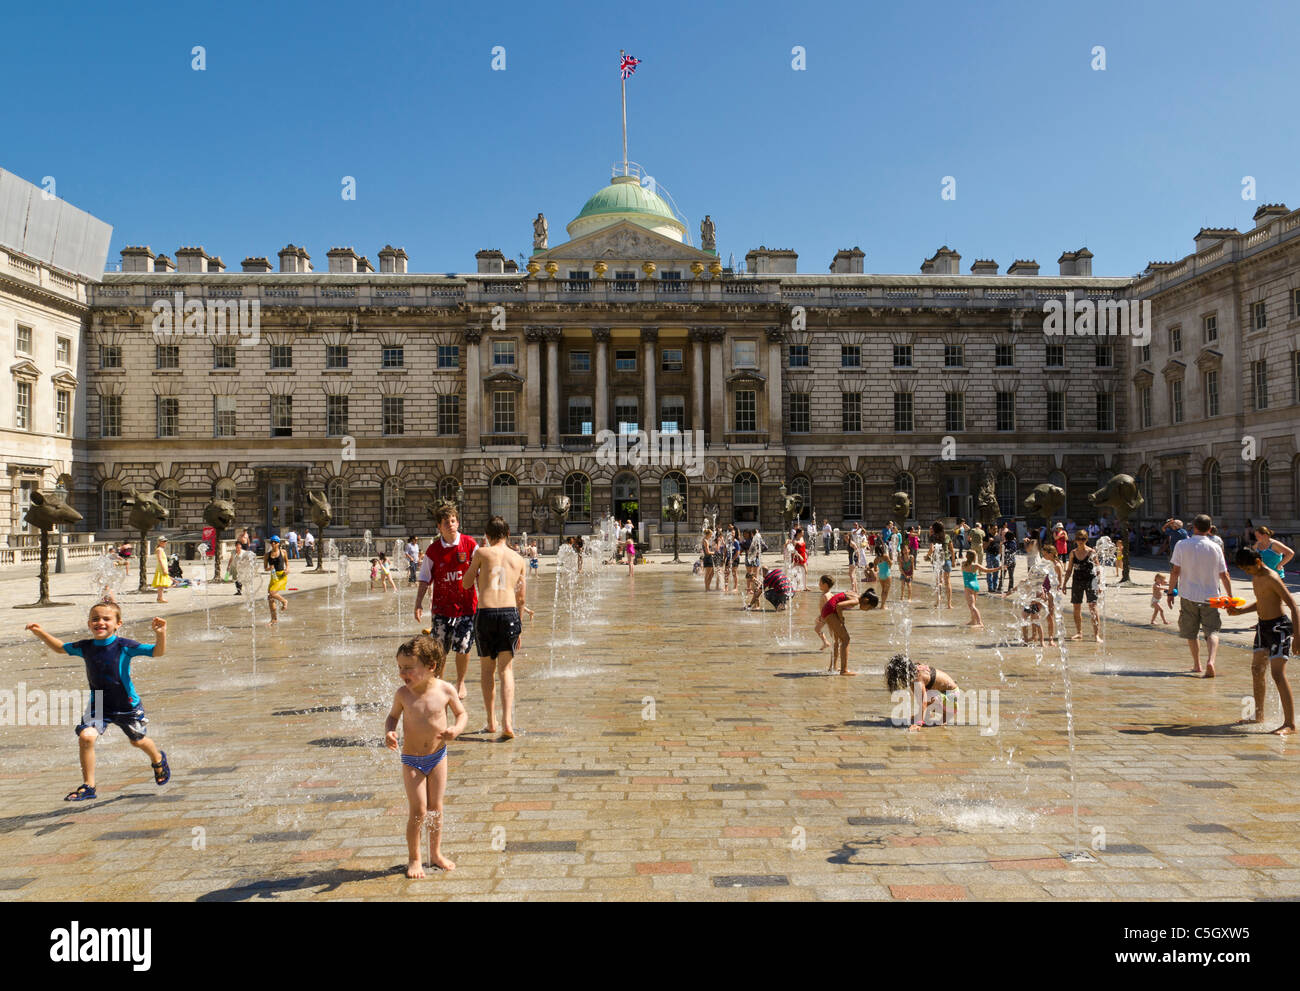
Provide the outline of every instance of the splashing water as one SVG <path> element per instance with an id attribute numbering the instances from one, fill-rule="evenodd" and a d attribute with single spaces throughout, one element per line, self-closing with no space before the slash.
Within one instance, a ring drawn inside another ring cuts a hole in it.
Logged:
<path id="1" fill-rule="evenodd" d="M 246 550 L 239 552 L 236 558 L 235 571 L 243 590 L 250 613 L 250 631 L 253 673 L 256 677 L 257 656 L 256 635 L 256 603 L 261 575 L 257 556 L 250 551 Z"/>

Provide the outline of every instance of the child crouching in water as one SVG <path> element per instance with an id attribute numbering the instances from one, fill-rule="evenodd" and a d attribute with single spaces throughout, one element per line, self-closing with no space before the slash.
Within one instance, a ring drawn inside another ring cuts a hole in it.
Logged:
<path id="1" fill-rule="evenodd" d="M 869 610 L 877 608 L 881 601 L 874 590 L 866 589 L 861 597 L 846 593 L 831 594 L 830 590 L 833 586 L 833 578 L 824 574 L 819 584 L 823 592 L 820 615 L 813 628 L 826 644 L 825 636 L 821 632 L 822 625 L 828 626 L 831 630 L 835 645 L 828 671 L 834 671 L 838 654 L 840 676 L 852 676 L 858 673 L 848 670 L 848 651 L 850 638 L 844 619 L 846 613 L 854 609 Z"/>
<path id="2" fill-rule="evenodd" d="M 1151 604 L 1153 611 L 1150 624 L 1154 626 L 1157 616 L 1162 619 L 1165 625 L 1169 625 L 1169 620 L 1165 617 L 1163 608 L 1161 604 L 1161 597 L 1168 587 L 1168 581 L 1166 575 L 1158 573 L 1153 582 Z"/>
<path id="3" fill-rule="evenodd" d="M 401 764 L 409 811 L 406 832 L 408 851 L 407 878 L 425 878 L 421 855 L 421 829 L 428 823 L 431 865 L 447 871 L 454 870 L 456 864 L 441 853 L 441 826 L 447 776 L 446 745 L 466 729 L 467 713 L 453 685 L 440 679 L 447 658 L 442 647 L 429 636 L 417 636 L 399 646 L 396 658 L 403 687 L 398 689 L 385 723 L 386 746 L 395 752 L 399 750 L 397 728 L 399 716 L 402 723 Z M 446 714 L 449 706 L 456 722 L 449 729 Z"/>
<path id="4" fill-rule="evenodd" d="M 923 725 L 934 724 L 934 706 L 941 706 L 942 722 L 947 724 L 950 706 L 955 720 L 957 684 L 949 675 L 932 666 L 915 664 L 911 659 L 902 654 L 895 654 L 887 663 L 885 674 L 886 684 L 891 693 L 908 691 L 908 709 L 911 714 L 909 731 L 919 731 Z"/>

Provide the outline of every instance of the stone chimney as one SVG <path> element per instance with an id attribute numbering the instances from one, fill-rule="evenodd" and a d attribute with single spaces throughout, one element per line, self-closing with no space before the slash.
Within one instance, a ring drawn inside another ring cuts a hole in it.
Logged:
<path id="1" fill-rule="evenodd" d="M 246 257 L 241 264 L 242 271 L 246 273 L 268 274 L 273 271 L 272 265 L 266 257 Z"/>
<path id="2" fill-rule="evenodd" d="M 995 260 L 977 259 L 972 265 L 970 270 L 973 275 L 982 276 L 996 276 L 998 273 L 998 265 Z"/>
<path id="3" fill-rule="evenodd" d="M 476 253 L 477 269 L 477 274 L 500 274 L 504 272 L 505 261 L 503 253 L 496 249 L 485 249 Z"/>
<path id="4" fill-rule="evenodd" d="M 278 253 L 280 273 L 303 273 L 313 271 L 310 262 L 310 257 L 304 248 L 298 247 L 290 243 Z"/>
<path id="5" fill-rule="evenodd" d="M 407 274 L 408 254 L 401 248 L 394 248 L 390 243 L 378 252 L 381 273 L 396 274 Z"/>
<path id="6" fill-rule="evenodd" d="M 517 274 L 519 270 L 518 263 L 513 259 L 507 259 L 504 263 L 504 274 Z"/>
<path id="7" fill-rule="evenodd" d="M 831 274 L 862 274 L 864 270 L 864 253 L 856 246 L 852 249 L 841 249 L 835 254 L 830 267 Z"/>
<path id="8" fill-rule="evenodd" d="M 1015 275 L 1022 276 L 1039 276 L 1039 266 L 1036 260 L 1026 260 L 1016 259 L 1008 268 L 1006 274 L 1009 276 Z"/>
<path id="9" fill-rule="evenodd" d="M 210 257 L 208 261 L 208 272 L 219 274 L 224 273 L 226 267 L 222 259 L 218 256 L 214 257 Z"/>
<path id="10" fill-rule="evenodd" d="M 183 273 L 207 273 L 209 269 L 209 259 L 203 248 L 199 247 L 181 247 L 176 250 L 178 272 Z"/>
<path id="11" fill-rule="evenodd" d="M 357 266 L 357 270 L 361 273 L 374 274 L 375 270 L 372 264 L 366 256 L 362 256 L 358 261 Z"/>
<path id="12" fill-rule="evenodd" d="M 1290 212 L 1284 204 L 1264 204 L 1256 211 L 1253 217 L 1255 223 L 1256 229 L 1266 226 L 1274 219 L 1281 216 L 1284 216 Z"/>
<path id="13" fill-rule="evenodd" d="M 329 274 L 356 274 L 358 257 L 352 247 L 337 247 L 330 249 L 327 253 Z"/>
<path id="14" fill-rule="evenodd" d="M 945 275 L 959 275 L 961 255 L 950 249 L 945 245 L 936 251 L 935 255 L 924 261 L 920 271 L 924 274 Z"/>
<path id="15" fill-rule="evenodd" d="M 155 271 L 155 255 L 148 246 L 128 246 L 121 249 L 122 267 L 122 273 L 151 273 Z"/>
<path id="16" fill-rule="evenodd" d="M 1067 251 L 1062 253 L 1058 261 L 1060 267 L 1059 272 L 1060 276 L 1091 277 L 1091 261 L 1093 254 L 1085 247 L 1073 252 Z"/>
<path id="17" fill-rule="evenodd" d="M 1195 250 L 1198 253 L 1207 249 L 1220 242 L 1226 237 L 1234 236 L 1240 233 L 1235 229 L 1218 229 L 1202 228 L 1194 238 Z"/>
<path id="18" fill-rule="evenodd" d="M 157 273 L 172 273 L 176 271 L 176 267 L 170 258 L 163 254 L 159 254 L 154 260 L 154 271 Z"/>
<path id="19" fill-rule="evenodd" d="M 764 245 L 747 253 L 745 257 L 747 271 L 751 274 L 767 275 L 772 274 L 795 274 L 797 270 L 797 253 L 791 249 L 767 249 Z"/>

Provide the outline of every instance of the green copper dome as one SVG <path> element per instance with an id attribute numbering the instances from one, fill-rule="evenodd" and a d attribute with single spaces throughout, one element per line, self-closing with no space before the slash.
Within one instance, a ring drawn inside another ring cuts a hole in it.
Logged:
<path id="1" fill-rule="evenodd" d="M 591 196 L 578 215 L 566 226 L 571 237 L 578 237 L 624 221 L 629 221 L 680 242 L 685 236 L 685 227 L 662 197 L 641 185 L 637 176 L 631 175 L 614 176 L 612 183 Z"/>

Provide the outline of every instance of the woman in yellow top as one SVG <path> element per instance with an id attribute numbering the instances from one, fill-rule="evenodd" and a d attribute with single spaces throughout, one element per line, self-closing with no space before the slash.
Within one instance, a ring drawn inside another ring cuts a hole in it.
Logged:
<path id="1" fill-rule="evenodd" d="M 166 536 L 160 536 L 157 540 L 155 555 L 155 571 L 151 585 L 157 590 L 157 603 L 164 603 L 168 601 L 164 594 L 166 588 L 170 587 L 173 583 L 169 575 L 169 568 L 166 554 L 167 546 L 167 540 Z"/>
<path id="2" fill-rule="evenodd" d="M 278 623 L 276 604 L 287 611 L 287 601 L 281 593 L 286 589 L 288 576 L 287 567 L 287 556 L 282 547 L 280 537 L 273 534 L 269 539 L 269 545 L 265 559 L 265 569 L 273 572 L 268 588 L 268 604 L 271 616 L 270 623 L 274 624 Z"/>

